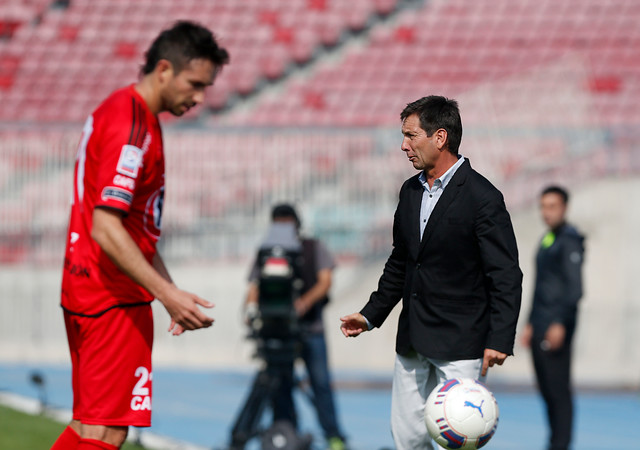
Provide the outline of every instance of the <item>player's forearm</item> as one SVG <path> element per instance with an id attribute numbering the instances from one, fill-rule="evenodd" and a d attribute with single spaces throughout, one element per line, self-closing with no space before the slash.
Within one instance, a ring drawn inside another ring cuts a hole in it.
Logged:
<path id="1" fill-rule="evenodd" d="M 173 281 L 168 271 L 160 254 L 156 253 L 152 261 L 152 266 L 164 279 L 173 284 Z"/>
<path id="2" fill-rule="evenodd" d="M 91 236 L 112 261 L 128 276 L 137 283 L 149 291 L 154 297 L 161 299 L 165 297 L 167 292 L 175 287 L 166 279 L 148 262 L 139 248 L 124 227 L 118 214 L 110 211 L 95 209 L 93 217 L 93 225 Z"/>

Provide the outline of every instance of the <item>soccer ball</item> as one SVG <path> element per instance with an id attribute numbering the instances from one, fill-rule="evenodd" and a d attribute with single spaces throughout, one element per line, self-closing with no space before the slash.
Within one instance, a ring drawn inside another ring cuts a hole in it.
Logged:
<path id="1" fill-rule="evenodd" d="M 492 393 L 479 381 L 470 378 L 449 379 L 436 386 L 427 399 L 425 410 L 425 421 L 430 436 L 440 445 L 448 449 L 477 449 L 482 447 L 490 440 L 497 428 L 499 412 L 498 405 Z"/>

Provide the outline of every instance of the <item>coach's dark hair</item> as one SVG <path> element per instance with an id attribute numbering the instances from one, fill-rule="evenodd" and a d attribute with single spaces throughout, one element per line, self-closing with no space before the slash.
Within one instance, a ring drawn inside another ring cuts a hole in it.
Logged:
<path id="1" fill-rule="evenodd" d="M 462 137 L 462 124 L 458 104 L 455 100 L 439 96 L 432 95 L 420 99 L 408 104 L 402 111 L 400 116 L 402 121 L 415 113 L 419 116 L 421 128 L 430 136 L 436 131 L 441 128 L 447 130 L 447 149 L 451 153 L 457 156 Z"/>
<path id="2" fill-rule="evenodd" d="M 564 204 L 568 204 L 569 200 L 569 194 L 567 190 L 559 186 L 555 185 L 551 185 L 543 189 L 542 194 L 541 192 L 541 197 L 547 194 L 555 194 L 559 195 L 562 199 Z"/>
<path id="3" fill-rule="evenodd" d="M 206 59 L 212 62 L 217 68 L 229 62 L 229 55 L 226 49 L 219 46 L 210 30 L 198 24 L 188 21 L 178 21 L 172 27 L 161 32 L 145 54 L 146 60 L 141 70 L 143 76 L 152 73 L 160 59 L 165 59 L 172 63 L 175 73 L 180 72 L 192 59 Z"/>

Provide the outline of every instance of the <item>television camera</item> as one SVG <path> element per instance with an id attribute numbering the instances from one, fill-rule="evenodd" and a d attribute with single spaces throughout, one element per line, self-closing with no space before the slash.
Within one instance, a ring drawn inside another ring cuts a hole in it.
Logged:
<path id="1" fill-rule="evenodd" d="M 267 406 L 271 404 L 283 379 L 293 377 L 295 360 L 300 352 L 300 329 L 293 303 L 299 297 L 303 284 L 301 275 L 302 265 L 302 246 L 294 223 L 274 222 L 269 229 L 267 235 L 258 252 L 257 265 L 259 274 L 258 285 L 259 294 L 257 308 L 249 311 L 250 337 L 256 341 L 256 356 L 263 360 L 263 366 L 254 379 L 251 390 L 234 424 L 232 431 L 230 449 L 235 450 L 243 449 L 249 440 L 260 435 L 263 450 L 277 449 L 284 450 L 301 450 L 310 448 L 311 436 L 299 437 L 290 423 L 275 422 L 269 429 L 260 430 L 260 421 Z"/>

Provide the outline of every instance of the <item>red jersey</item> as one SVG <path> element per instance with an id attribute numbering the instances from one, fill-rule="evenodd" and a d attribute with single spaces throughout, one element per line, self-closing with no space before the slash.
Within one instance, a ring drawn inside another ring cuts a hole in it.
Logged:
<path id="1" fill-rule="evenodd" d="M 114 306 L 149 302 L 154 299 L 147 290 L 137 284 L 117 267 L 91 237 L 93 211 L 97 207 L 115 209 L 123 212 L 123 224 L 150 264 L 156 252 L 156 244 L 159 239 L 164 190 L 164 157 L 160 124 L 132 85 L 115 92 L 102 103 L 86 121 L 78 151 L 74 174 L 74 193 L 68 232 L 63 274 L 61 304 L 67 312 L 84 315 L 97 315 Z"/>

